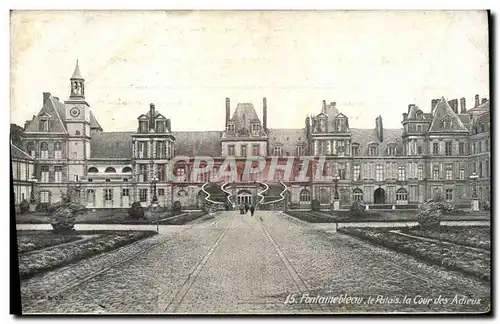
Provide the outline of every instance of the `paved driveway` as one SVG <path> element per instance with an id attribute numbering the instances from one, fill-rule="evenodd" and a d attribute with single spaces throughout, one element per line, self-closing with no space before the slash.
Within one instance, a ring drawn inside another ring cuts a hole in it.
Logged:
<path id="1" fill-rule="evenodd" d="M 189 225 L 170 227 L 159 235 L 94 258 L 22 282 L 23 311 L 31 313 L 47 312 L 66 313 L 272 313 L 310 313 L 409 312 L 479 312 L 488 310 L 490 289 L 488 284 L 411 259 L 407 256 L 374 246 L 339 233 L 327 233 L 277 212 L 258 212 L 254 217 L 233 212 L 223 212 L 214 219 Z M 470 304 L 459 304 L 468 299 Z"/>

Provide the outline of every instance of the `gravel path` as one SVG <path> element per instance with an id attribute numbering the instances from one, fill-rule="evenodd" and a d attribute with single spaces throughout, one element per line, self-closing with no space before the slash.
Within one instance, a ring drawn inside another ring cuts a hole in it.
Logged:
<path id="1" fill-rule="evenodd" d="M 158 235 L 122 248 L 22 282 L 23 308 L 24 313 L 192 313 L 196 314 L 233 313 L 298 313 L 323 312 L 344 313 L 385 312 L 483 312 L 489 309 L 490 288 L 487 284 L 435 266 L 430 266 L 401 254 L 371 245 L 341 233 L 327 233 L 277 212 L 257 211 L 256 216 L 263 216 L 263 220 L 234 212 L 223 212 L 215 218 L 185 226 L 170 226 Z M 480 299 L 479 304 L 457 305 L 462 295 L 476 302 Z M 357 298 L 344 299 L 346 295 Z"/>

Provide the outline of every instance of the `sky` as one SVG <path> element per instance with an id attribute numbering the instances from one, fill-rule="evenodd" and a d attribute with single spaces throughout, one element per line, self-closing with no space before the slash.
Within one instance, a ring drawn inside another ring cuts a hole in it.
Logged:
<path id="1" fill-rule="evenodd" d="M 134 131 L 137 127 L 137 116 L 148 111 L 150 103 L 155 103 L 156 109 L 172 121 L 172 131 L 224 130 L 225 98 L 231 98 L 231 114 L 239 101 L 253 103 L 258 115 L 262 117 L 262 98 L 267 97 L 269 128 L 302 128 L 307 115 L 320 113 L 323 100 L 337 103 L 338 110 L 348 116 L 350 128 L 374 128 L 377 115 L 382 115 L 384 128 L 401 128 L 402 115 L 410 104 L 416 104 L 425 112 L 430 112 L 430 100 L 444 96 L 448 100 L 465 97 L 469 108 L 473 107 L 474 95 L 489 97 L 489 68 L 487 15 L 484 11 L 192 11 L 15 11 L 11 14 L 11 121 L 21 126 L 41 109 L 43 92 L 49 92 L 63 100 L 69 97 L 69 81 L 77 59 L 85 80 L 86 98 L 104 131 Z"/>

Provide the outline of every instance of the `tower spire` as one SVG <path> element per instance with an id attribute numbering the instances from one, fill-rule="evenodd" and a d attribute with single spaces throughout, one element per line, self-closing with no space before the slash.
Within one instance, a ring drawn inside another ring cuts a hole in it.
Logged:
<path id="1" fill-rule="evenodd" d="M 70 80 L 71 91 L 70 94 L 70 99 L 85 99 L 84 84 L 85 81 L 80 71 L 78 59 L 77 58 L 75 69 L 73 74 Z"/>

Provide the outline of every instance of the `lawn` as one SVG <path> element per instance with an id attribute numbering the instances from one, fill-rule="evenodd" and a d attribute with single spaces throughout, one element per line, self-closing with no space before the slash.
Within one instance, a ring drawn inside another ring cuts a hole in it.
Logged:
<path id="1" fill-rule="evenodd" d="M 19 268 L 21 279 L 26 279 L 34 276 L 102 253 L 110 251 L 156 234 L 155 232 L 143 231 L 134 231 L 96 232 L 91 233 L 79 232 L 75 232 L 75 241 L 64 244 L 46 246 L 43 248 L 32 249 L 29 253 L 20 253 L 18 257 L 19 259 Z M 18 237 L 25 237 L 25 240 L 38 243 L 32 243 L 36 246 L 42 246 L 41 241 L 48 242 L 56 242 L 61 236 L 50 231 L 36 233 L 32 232 L 28 232 L 18 231 Z M 84 235 L 94 234 L 84 240 L 80 240 Z"/>
<path id="2" fill-rule="evenodd" d="M 490 250 L 491 248 L 491 231 L 490 227 L 479 226 L 469 227 L 447 226 L 441 226 L 439 230 L 433 229 L 421 229 L 417 227 L 406 229 L 402 232 L 412 235 L 425 237 L 458 244 Z"/>
<path id="3" fill-rule="evenodd" d="M 376 211 L 368 210 L 364 215 L 355 217 L 350 216 L 350 212 L 346 210 L 332 211 L 296 211 L 290 210 L 286 212 L 289 215 L 311 223 L 325 223 L 348 222 L 370 222 L 393 221 L 417 221 L 417 210 Z M 489 220 L 489 216 L 479 215 L 442 215 L 442 221 L 453 220 Z"/>
<path id="4" fill-rule="evenodd" d="M 478 278 L 482 280 L 490 280 L 491 270 L 490 253 L 486 251 L 481 251 L 470 249 L 460 245 L 435 242 L 423 241 L 419 239 L 404 236 L 390 231 L 395 229 L 379 228 L 358 228 L 349 227 L 337 229 L 339 232 L 360 238 L 374 244 L 380 245 L 399 252 L 405 253 L 431 264 L 442 266 L 449 269 L 458 271 Z M 464 233 L 467 230 L 463 229 Z"/>

